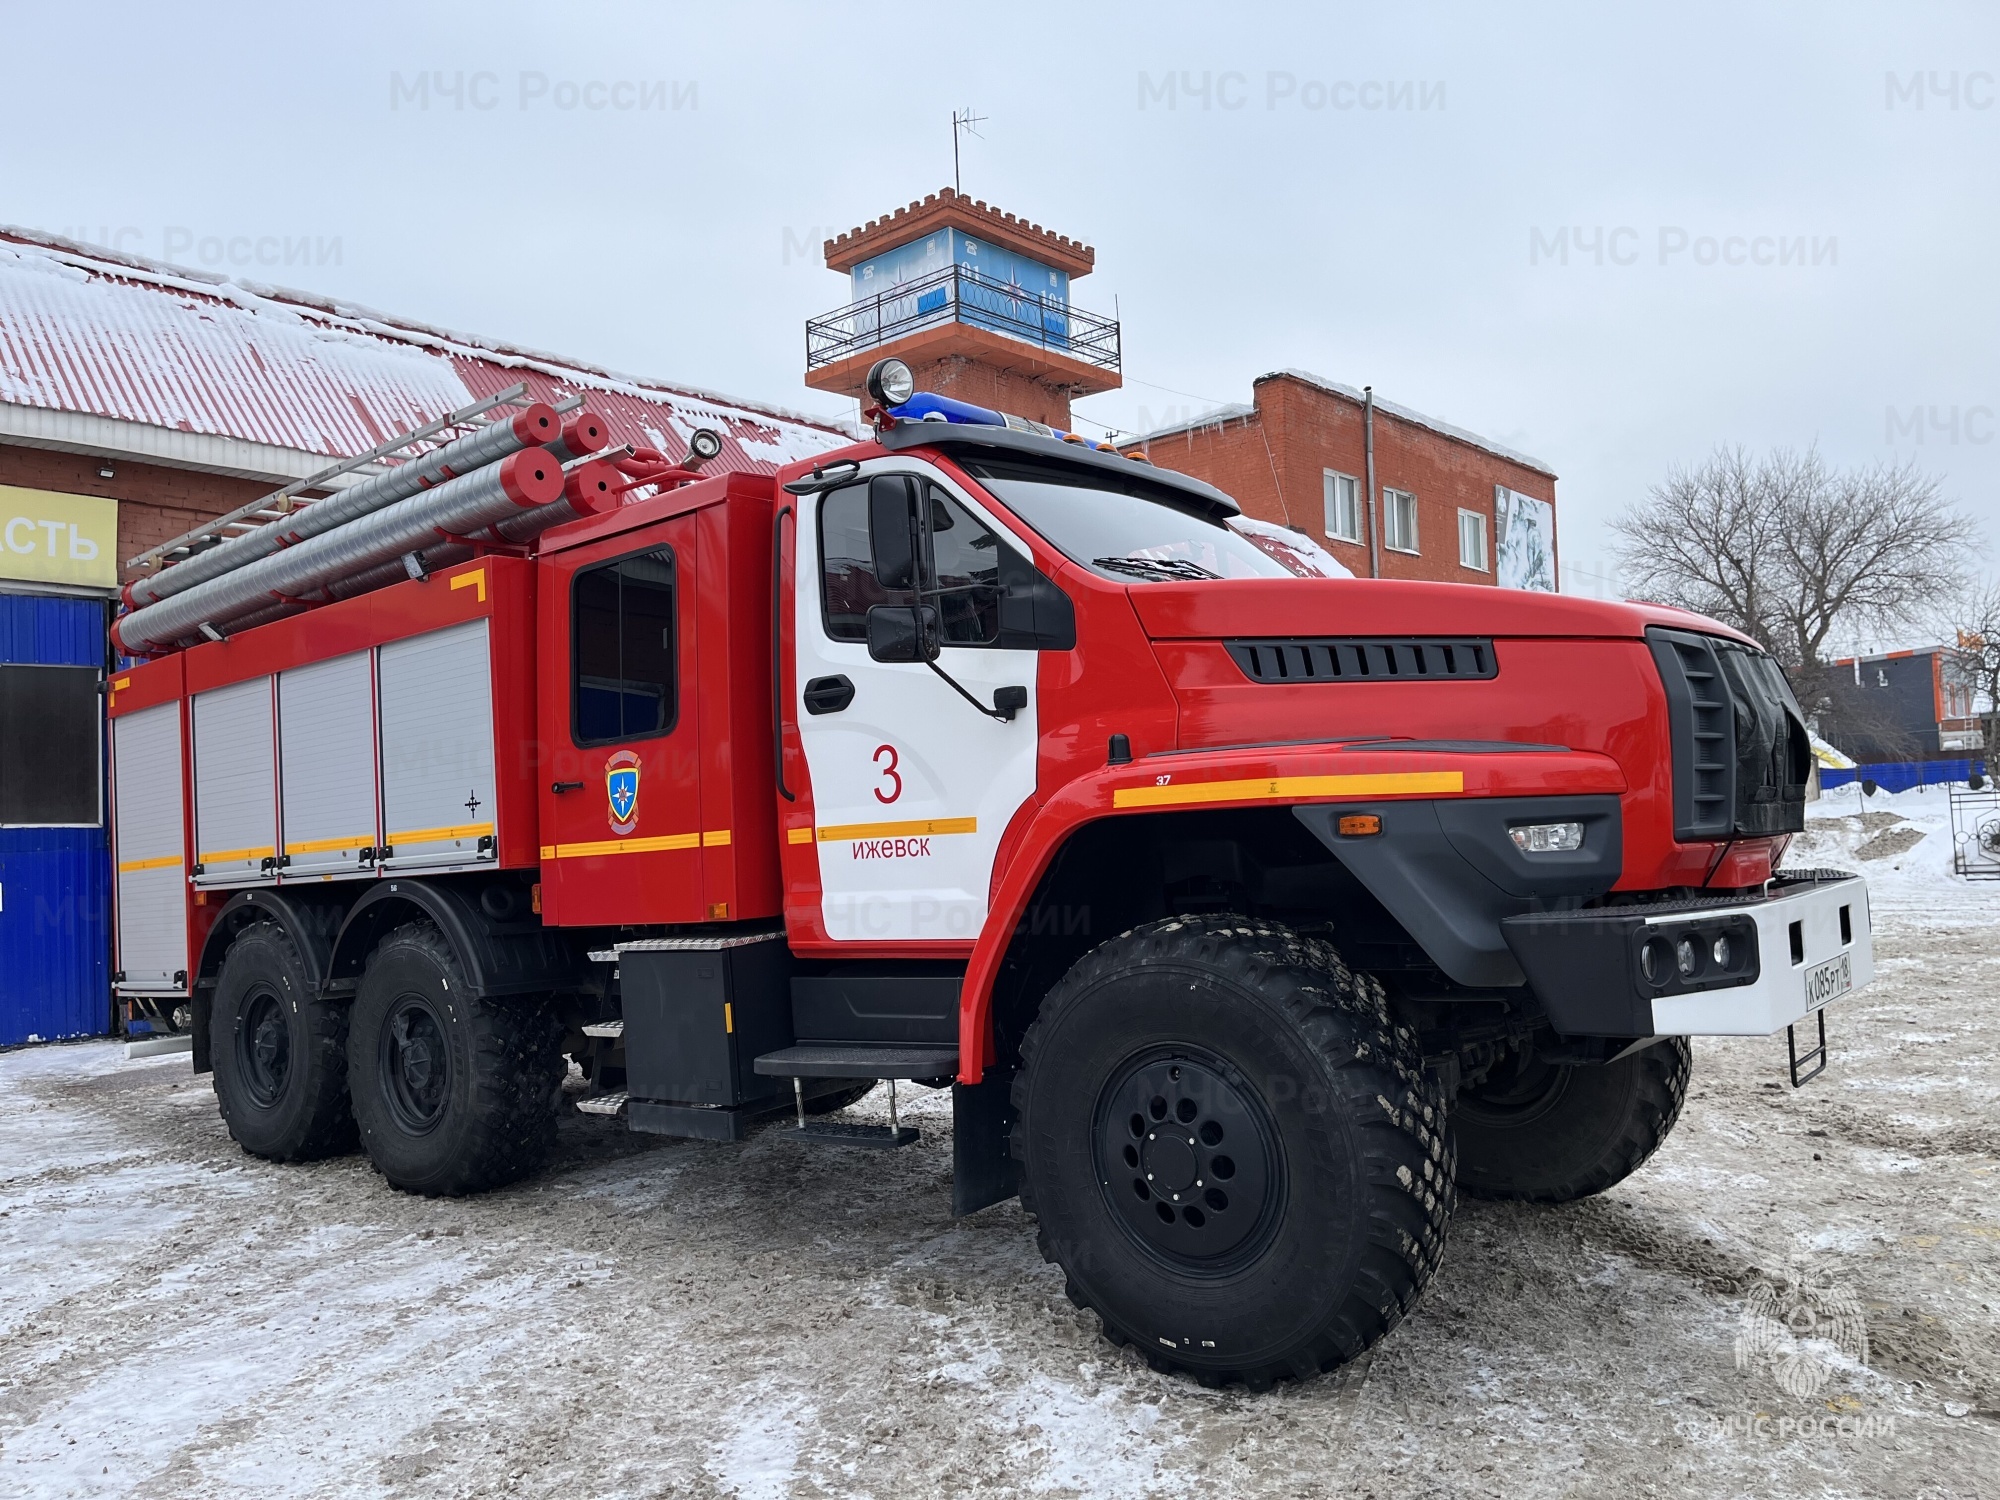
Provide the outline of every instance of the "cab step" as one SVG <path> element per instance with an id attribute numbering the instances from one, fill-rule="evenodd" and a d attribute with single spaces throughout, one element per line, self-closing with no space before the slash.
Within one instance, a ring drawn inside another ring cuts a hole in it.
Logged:
<path id="1" fill-rule="evenodd" d="M 857 1146 L 872 1149 L 896 1149 L 917 1143 L 920 1133 L 914 1128 L 901 1126 L 898 1115 L 896 1081 L 893 1076 L 888 1078 L 888 1102 L 890 1122 L 887 1126 L 809 1118 L 805 1110 L 804 1079 L 794 1074 L 792 1081 L 796 1106 L 796 1124 L 786 1134 L 805 1143 Z"/>
<path id="2" fill-rule="evenodd" d="M 614 1117 L 624 1112 L 628 1103 L 628 1094 L 626 1090 L 578 1099 L 575 1107 L 582 1113 L 601 1116 Z"/>
<path id="3" fill-rule="evenodd" d="M 885 1079 L 948 1078 L 957 1072 L 958 1056 L 956 1047 L 866 1044 L 808 1043 L 757 1056 L 754 1066 L 758 1075 L 796 1078 L 831 1077 Z"/>
<path id="4" fill-rule="evenodd" d="M 919 1140 L 919 1131 L 910 1127 L 895 1127 L 855 1122 L 811 1120 L 784 1133 L 800 1140 L 817 1144 L 842 1145 L 872 1149 L 891 1150 L 914 1144 Z"/>

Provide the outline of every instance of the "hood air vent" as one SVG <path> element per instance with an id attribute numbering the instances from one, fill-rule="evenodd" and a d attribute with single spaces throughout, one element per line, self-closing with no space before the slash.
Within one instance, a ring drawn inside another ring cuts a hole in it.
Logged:
<path id="1" fill-rule="evenodd" d="M 1485 680 L 1498 675 L 1492 641 L 1487 638 L 1336 638 L 1237 640 L 1225 642 L 1227 650 L 1248 678 L 1259 683 L 1349 683 L 1418 680 Z"/>

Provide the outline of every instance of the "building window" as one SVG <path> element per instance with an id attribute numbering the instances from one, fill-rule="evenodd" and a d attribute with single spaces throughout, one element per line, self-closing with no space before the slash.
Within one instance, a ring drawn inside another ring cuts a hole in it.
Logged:
<path id="1" fill-rule="evenodd" d="M 1359 544 L 1363 541 L 1360 510 L 1359 482 L 1355 477 L 1330 470 L 1324 471 L 1325 532 L 1331 538 Z"/>
<path id="2" fill-rule="evenodd" d="M 0 667 L 0 826 L 90 826 L 100 824 L 100 747 L 103 719 L 98 670 L 90 667 L 12 664 Z"/>
<path id="3" fill-rule="evenodd" d="M 1414 554 L 1419 552 L 1416 497 L 1412 493 L 1385 488 L 1383 492 L 1383 545 L 1389 549 Z"/>
<path id="4" fill-rule="evenodd" d="M 612 743 L 665 734 L 676 723 L 676 672 L 675 569 L 672 549 L 660 548 L 578 572 L 572 586 L 573 683 L 573 734 L 578 745 Z"/>
<path id="5" fill-rule="evenodd" d="M 1458 515 L 1460 566 L 1483 572 L 1489 571 L 1487 532 L 1487 518 L 1479 512 L 1460 509 Z"/>

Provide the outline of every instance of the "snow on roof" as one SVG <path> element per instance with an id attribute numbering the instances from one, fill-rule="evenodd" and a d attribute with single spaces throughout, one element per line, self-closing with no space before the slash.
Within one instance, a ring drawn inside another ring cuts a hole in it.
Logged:
<path id="1" fill-rule="evenodd" d="M 853 441 L 856 434 L 836 423 L 676 385 L 625 376 L 553 355 L 443 330 L 309 294 L 152 262 L 32 231 L 0 226 L 0 402 L 113 418 L 169 429 L 265 443 L 329 458 L 345 457 L 523 379 L 542 400 L 582 393 L 614 438 L 682 457 L 693 429 L 711 426 L 725 439 L 716 468 L 763 472 Z"/>
<path id="2" fill-rule="evenodd" d="M 1554 479 L 1557 473 L 1543 461 L 1511 449 L 1462 428 L 1376 396 L 1374 406 L 1379 411 L 1482 450 Z M 1190 421 L 1155 430 L 1130 441 L 1139 444 L 1256 415 L 1255 405 L 1235 403 L 1211 410 Z M 1294 379 L 1361 404 L 1367 398 L 1361 389 L 1299 369 L 1287 368 L 1261 375 L 1252 385 L 1279 378 Z"/>

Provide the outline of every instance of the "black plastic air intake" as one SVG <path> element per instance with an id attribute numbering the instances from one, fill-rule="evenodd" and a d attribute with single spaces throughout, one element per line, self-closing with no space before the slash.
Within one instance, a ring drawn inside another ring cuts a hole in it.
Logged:
<path id="1" fill-rule="evenodd" d="M 1723 839 L 1798 832 L 1803 829 L 1805 792 L 1811 764 L 1810 740 L 1796 699 L 1778 663 L 1761 651 L 1719 638 L 1656 627 L 1646 632 L 1667 696 L 1672 747 L 1675 838 L 1682 841 Z"/>
<path id="2" fill-rule="evenodd" d="M 1482 680 L 1497 676 L 1497 663 L 1490 638 L 1298 638 L 1227 641 L 1229 653 L 1250 680 L 1262 683 L 1344 683 L 1393 681 Z"/>

